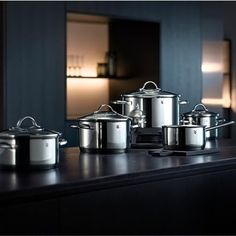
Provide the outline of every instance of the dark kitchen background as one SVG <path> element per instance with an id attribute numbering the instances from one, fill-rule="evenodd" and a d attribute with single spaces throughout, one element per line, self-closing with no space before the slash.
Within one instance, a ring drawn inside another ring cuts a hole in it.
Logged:
<path id="1" fill-rule="evenodd" d="M 236 186 L 234 182 L 236 178 L 236 125 L 220 130 L 220 139 L 213 139 L 214 146 L 193 154 L 188 152 L 174 153 L 161 149 L 134 149 L 126 151 L 126 145 L 121 153 L 113 153 L 113 148 L 105 153 L 85 153 L 78 144 L 78 130 L 69 127 L 76 122 L 77 117 L 94 111 L 102 103 L 108 103 L 121 98 L 121 94 L 140 89 L 146 81 L 152 80 L 163 90 L 182 95 L 181 99 L 190 102 L 180 107 L 182 113 L 191 111 L 195 104 L 202 102 L 212 111 L 218 113 L 227 120 L 236 120 L 236 35 L 235 20 L 236 2 L 174 1 L 76 1 L 40 2 L 0 1 L 0 129 L 4 130 L 14 126 L 21 117 L 33 116 L 38 124 L 48 129 L 62 132 L 68 143 L 66 148 L 59 149 L 59 144 L 55 141 L 53 148 L 52 162 L 44 164 L 42 150 L 35 145 L 31 155 L 29 146 L 25 145 L 32 141 L 26 136 L 12 144 L 4 142 L 11 140 L 8 135 L 1 136 L 2 143 L 1 158 L 1 167 L 13 167 L 13 170 L 0 170 L 0 234 L 56 234 L 108 235 L 115 234 L 139 235 L 172 234 L 212 234 L 235 234 L 235 210 Z M 107 74 L 104 65 L 107 58 L 116 60 L 116 73 Z M 44 131 L 36 127 L 36 133 L 32 134 L 32 128 L 29 134 L 44 141 L 52 134 L 41 136 Z M 113 108 L 119 110 L 120 106 L 112 103 Z M 126 141 L 129 142 L 127 133 L 123 132 Z M 35 152 L 40 160 L 33 159 Z M 58 138 L 58 133 L 53 132 L 54 137 Z M 113 135 L 118 141 L 121 137 Z M 21 168 L 26 163 L 27 169 Z M 106 141 L 109 139 L 104 131 Z"/>
<path id="2" fill-rule="evenodd" d="M 215 60 L 219 55 L 219 46 L 223 42 L 227 42 L 229 51 L 227 56 L 234 55 L 236 35 L 234 24 L 236 3 L 232 2 L 115 2 L 91 2 L 69 1 L 67 2 L 0 2 L 1 15 L 0 22 L 0 55 L 1 61 L 0 66 L 1 100 L 0 127 L 3 129 L 14 126 L 19 118 L 29 115 L 33 116 L 42 126 L 51 128 L 63 132 L 68 139 L 68 146 L 77 145 L 77 132 L 69 127 L 73 121 L 68 114 L 68 80 L 67 76 L 68 56 L 68 28 L 69 14 L 81 14 L 106 18 L 109 24 L 108 37 L 108 50 L 116 50 L 121 55 L 117 70 L 117 78 L 104 79 L 107 89 L 104 93 L 107 101 L 116 99 L 125 92 L 139 89 L 146 80 L 154 80 L 162 90 L 170 91 L 181 95 L 181 98 L 189 101 L 188 105 L 183 106 L 181 112 L 190 111 L 194 105 L 202 101 L 212 109 L 220 113 L 228 119 L 234 120 L 236 116 L 235 89 L 235 74 L 236 64 L 233 56 L 227 64 L 231 67 L 227 72 L 227 88 L 226 96 L 231 99 L 225 107 L 223 103 L 222 92 L 224 85 L 225 72 L 221 71 L 213 75 L 214 79 L 202 70 L 203 60 Z M 77 100 L 77 104 L 90 104 L 94 99 L 92 94 L 89 99 Z M 236 139 L 236 131 L 234 126 L 226 134 Z M 93 44 L 98 43 L 98 38 L 94 37 Z M 210 95 L 210 100 L 201 100 Z M 206 52 L 212 55 L 204 57 Z M 91 87 L 87 86 L 88 95 Z M 210 46 L 206 43 L 213 42 Z M 216 48 L 216 52 L 211 49 Z M 95 111 L 91 107 L 91 112 Z"/>

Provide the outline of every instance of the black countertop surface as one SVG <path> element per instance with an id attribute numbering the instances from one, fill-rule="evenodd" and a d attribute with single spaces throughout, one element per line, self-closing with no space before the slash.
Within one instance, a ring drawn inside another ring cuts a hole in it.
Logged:
<path id="1" fill-rule="evenodd" d="M 219 152 L 210 154 L 187 156 L 179 156 L 175 155 L 171 156 L 155 157 L 149 154 L 150 150 L 138 149 L 131 149 L 128 153 L 118 154 L 94 154 L 80 153 L 79 148 L 67 148 L 61 149 L 60 158 L 60 162 L 58 168 L 40 171 L 22 172 L 0 170 L 0 204 L 8 202 L 26 200 L 30 198 L 45 197 L 45 198 L 59 196 L 64 194 L 90 191 L 107 188 L 111 188 L 124 185 L 141 183 L 154 180 L 156 181 L 171 178 L 183 177 L 184 176 L 224 170 L 236 168 L 236 146 L 233 146 L 233 142 L 226 140 L 219 145 Z"/>

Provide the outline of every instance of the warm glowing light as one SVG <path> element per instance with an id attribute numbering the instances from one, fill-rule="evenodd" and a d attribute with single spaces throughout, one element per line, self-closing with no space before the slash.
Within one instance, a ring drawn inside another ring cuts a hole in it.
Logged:
<path id="1" fill-rule="evenodd" d="M 216 63 L 204 62 L 202 65 L 201 69 L 203 73 L 211 73 L 222 72 L 223 68 L 223 65 L 219 63 Z"/>
<path id="2" fill-rule="evenodd" d="M 109 102 L 109 80 L 107 79 L 97 79 L 73 78 L 69 78 L 71 79 L 67 79 L 67 117 L 71 119 L 94 112 L 101 104 L 108 104 Z"/>
<path id="3" fill-rule="evenodd" d="M 230 80 L 229 73 L 229 43 L 221 41 L 204 41 L 203 46 L 203 53 L 202 64 L 201 69 L 203 73 L 203 94 L 202 103 L 208 105 L 216 105 L 221 106 L 225 108 L 230 108 L 231 106 Z"/>
<path id="4" fill-rule="evenodd" d="M 208 98 L 204 98 L 200 101 L 204 104 L 209 105 L 220 105 L 224 107 L 225 108 L 229 108 L 231 104 L 230 99 L 226 99 L 222 98 L 223 99 Z"/>

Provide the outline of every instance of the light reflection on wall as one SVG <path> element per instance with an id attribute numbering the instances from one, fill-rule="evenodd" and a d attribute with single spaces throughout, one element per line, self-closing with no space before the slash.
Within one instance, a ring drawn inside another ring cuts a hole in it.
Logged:
<path id="1" fill-rule="evenodd" d="M 86 77 L 97 76 L 97 63 L 105 62 L 105 54 L 108 50 L 108 26 L 107 22 L 100 22 L 94 21 L 93 17 L 85 20 L 84 16 L 78 14 L 76 20 L 69 20 L 67 23 L 67 68 L 76 68 L 80 66 L 80 70 L 75 73 L 73 71 L 73 76 L 82 76 Z M 109 103 L 109 83 L 108 79 L 82 78 L 71 78 L 67 77 L 67 119 L 73 119 L 88 113 L 94 112 L 101 104 Z M 78 63 L 81 62 L 78 58 L 82 58 L 82 63 Z M 78 18 L 79 15 L 79 22 Z"/>
<path id="2" fill-rule="evenodd" d="M 225 108 L 230 108 L 231 104 L 230 87 L 229 64 L 229 44 L 225 41 L 204 41 L 203 44 L 202 72 L 203 83 L 203 89 L 202 100 L 201 102 L 207 105 L 214 105 L 221 106 Z"/>
<path id="3" fill-rule="evenodd" d="M 107 79 L 89 79 L 81 78 L 83 79 L 73 78 L 69 78 L 71 79 L 67 79 L 67 118 L 71 119 L 76 118 L 79 116 L 85 115 L 89 113 L 94 112 L 100 105 L 105 103 L 105 104 L 109 103 L 109 80 Z"/>

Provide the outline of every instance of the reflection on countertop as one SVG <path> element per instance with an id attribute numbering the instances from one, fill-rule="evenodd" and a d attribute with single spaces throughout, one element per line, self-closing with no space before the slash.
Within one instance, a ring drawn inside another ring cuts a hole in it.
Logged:
<path id="1" fill-rule="evenodd" d="M 117 154 L 96 154 L 80 153 L 79 147 L 61 149 L 60 154 L 60 160 L 58 168 L 49 170 L 29 172 L 0 171 L 0 201 L 8 199 L 13 199 L 20 196 L 32 196 L 32 194 L 59 194 L 64 191 L 75 189 L 84 189 L 83 191 L 90 189 L 109 186 L 115 186 L 116 184 L 123 185 L 140 181 L 148 181 L 151 179 L 165 179 L 179 177 L 183 175 L 192 175 L 206 172 L 236 168 L 236 146 L 231 146 L 235 142 L 226 140 L 219 143 L 219 152 L 211 154 L 188 156 L 171 156 L 155 157 L 149 154 L 150 150 L 140 149 L 130 149 L 127 153 Z"/>

